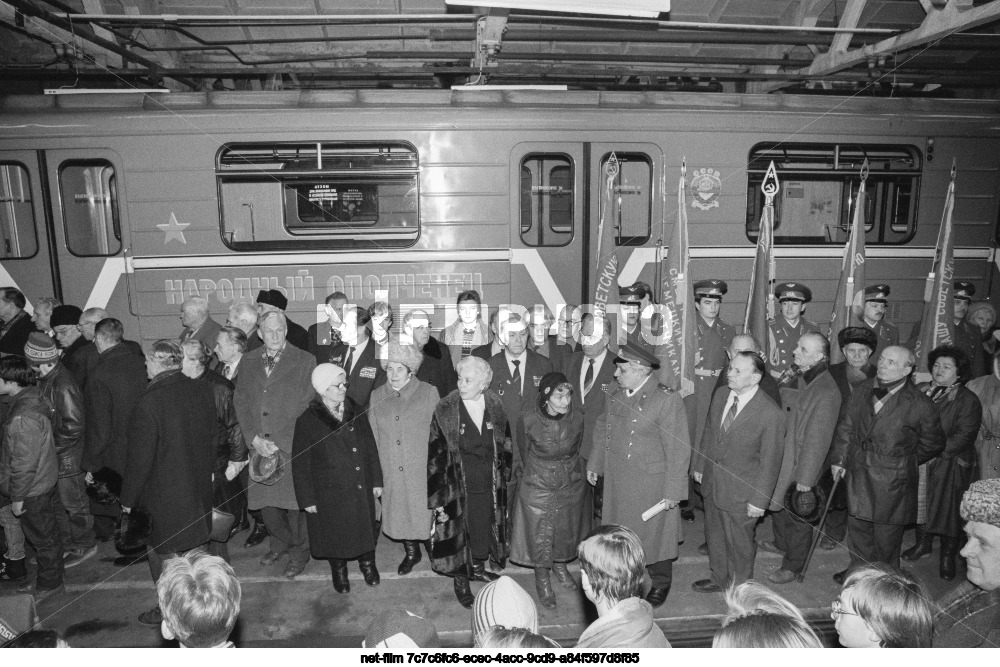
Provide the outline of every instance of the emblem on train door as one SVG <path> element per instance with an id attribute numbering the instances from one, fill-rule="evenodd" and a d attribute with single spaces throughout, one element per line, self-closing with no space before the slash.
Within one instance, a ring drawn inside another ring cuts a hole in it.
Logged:
<path id="1" fill-rule="evenodd" d="M 720 206 L 718 199 L 721 194 L 722 184 L 720 172 L 709 168 L 695 169 L 691 182 L 692 198 L 692 208 L 697 208 L 704 211 Z"/>
<path id="2" fill-rule="evenodd" d="M 184 235 L 183 230 L 191 224 L 189 223 L 179 223 L 172 211 L 168 223 L 160 224 L 155 226 L 165 233 L 164 245 L 172 240 L 176 240 L 183 244 L 186 244 L 186 239 Z"/>

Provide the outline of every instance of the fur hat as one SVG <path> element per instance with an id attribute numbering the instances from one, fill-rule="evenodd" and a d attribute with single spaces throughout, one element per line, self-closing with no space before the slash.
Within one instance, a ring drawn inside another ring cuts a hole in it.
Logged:
<path id="1" fill-rule="evenodd" d="M 962 520 L 984 523 L 1000 528 L 1000 479 L 994 478 L 974 482 L 963 495 L 960 507 L 960 512 Z"/>
<path id="2" fill-rule="evenodd" d="M 876 334 L 866 327 L 846 327 L 838 333 L 837 338 L 838 344 L 841 349 L 852 343 L 857 343 L 868 346 L 873 355 L 878 345 L 878 340 Z"/>
<path id="3" fill-rule="evenodd" d="M 46 334 L 37 331 L 30 334 L 27 342 L 24 347 L 24 356 L 31 365 L 36 366 L 54 362 L 59 359 L 60 353 L 54 340 Z"/>
<path id="4" fill-rule="evenodd" d="M 86 492 L 89 498 L 94 502 L 101 505 L 118 505 L 123 481 L 121 476 L 116 472 L 110 468 L 104 467 L 92 474 L 93 483 L 86 485 Z"/>
<path id="5" fill-rule="evenodd" d="M 249 465 L 250 470 L 249 474 L 251 479 L 255 482 L 269 486 L 274 484 L 279 481 L 289 467 L 289 456 L 279 448 L 273 456 L 265 457 L 261 455 L 256 451 L 252 454 Z"/>
<path id="6" fill-rule="evenodd" d="M 402 344 L 398 336 L 394 335 L 389 338 L 385 346 L 384 350 L 379 352 L 385 356 L 380 360 L 383 370 L 387 367 L 388 363 L 393 362 L 402 364 L 408 368 L 412 374 L 416 374 L 423 361 L 423 354 L 415 344 Z"/>
<path id="7" fill-rule="evenodd" d="M 390 609 L 377 615 L 370 626 L 362 643 L 362 648 L 440 648 L 441 644 L 435 626 L 429 621 L 408 611 L 397 609 Z"/>
<path id="8" fill-rule="evenodd" d="M 50 318 L 50 327 L 54 328 L 63 325 L 77 325 L 82 315 L 81 309 L 72 305 L 62 305 L 53 308 Z"/>
<path id="9" fill-rule="evenodd" d="M 129 513 L 122 513 L 115 531 L 114 540 L 116 550 L 123 555 L 135 555 L 145 551 L 151 530 L 151 516 L 140 508 L 132 508 Z"/>
<path id="10" fill-rule="evenodd" d="M 273 306 L 283 311 L 286 310 L 288 304 L 288 300 L 278 289 L 260 290 L 256 299 L 256 303 L 262 303 Z"/>
<path id="11" fill-rule="evenodd" d="M 538 633 L 538 619 L 535 604 L 531 596 L 511 578 L 505 575 L 483 587 L 475 598 L 472 617 L 472 627 L 474 644 L 481 634 L 491 627 L 498 625 L 510 628 L 521 628 L 529 630 L 534 633 Z"/>

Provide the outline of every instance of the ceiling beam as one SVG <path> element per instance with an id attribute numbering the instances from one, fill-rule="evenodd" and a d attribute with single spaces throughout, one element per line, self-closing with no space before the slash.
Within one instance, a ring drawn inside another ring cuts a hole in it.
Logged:
<path id="1" fill-rule="evenodd" d="M 816 57 L 811 66 L 799 73 L 806 76 L 828 75 L 866 62 L 872 58 L 894 54 L 909 49 L 921 46 L 955 33 L 1000 20 L 1000 0 L 994 0 L 987 4 L 972 8 L 969 0 L 949 0 L 946 6 L 942 9 L 929 12 L 919 27 L 903 34 L 879 41 L 875 44 L 848 51 L 836 51 L 833 47 L 827 52 Z"/>

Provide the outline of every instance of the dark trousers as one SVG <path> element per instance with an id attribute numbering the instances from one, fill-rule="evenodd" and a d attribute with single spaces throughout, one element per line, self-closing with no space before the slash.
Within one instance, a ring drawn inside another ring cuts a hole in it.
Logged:
<path id="1" fill-rule="evenodd" d="M 663 560 L 647 565 L 646 568 L 652 580 L 652 587 L 662 589 L 670 589 L 672 582 L 672 578 L 673 560 Z"/>
<path id="2" fill-rule="evenodd" d="M 289 564 L 304 564 L 310 559 L 309 543 L 306 520 L 306 512 L 299 510 L 288 510 L 269 506 L 261 509 L 261 514 L 270 539 L 269 546 L 271 552 L 278 553 L 289 552 Z"/>
<path id="3" fill-rule="evenodd" d="M 493 508 L 493 497 L 491 492 L 481 493 L 468 492 L 467 497 L 466 512 L 469 540 L 472 556 L 475 560 L 488 560 L 490 553 L 492 530 L 491 516 Z"/>
<path id="4" fill-rule="evenodd" d="M 900 561 L 900 553 L 905 526 L 901 525 L 878 523 L 859 519 L 852 515 L 848 519 L 848 541 L 851 554 L 851 567 L 876 562 L 884 563 L 899 569 Z"/>
<path id="5" fill-rule="evenodd" d="M 60 528 L 65 550 L 87 551 L 95 545 L 94 518 L 90 510 L 90 500 L 86 493 L 84 474 L 60 477 L 57 482 L 57 492 L 54 498 L 54 506 L 57 522 Z"/>
<path id="6" fill-rule="evenodd" d="M 823 527 L 823 534 L 833 540 L 839 542 L 844 540 L 847 533 L 847 528 L 848 514 L 846 509 L 830 509 Z"/>
<path id="7" fill-rule="evenodd" d="M 24 513 L 20 517 L 22 530 L 27 540 L 36 551 L 37 565 L 36 589 L 49 590 L 62 586 L 64 571 L 62 537 L 56 520 L 54 501 L 57 491 L 54 486 L 49 492 L 36 496 L 26 498 L 23 505 Z"/>
<path id="8" fill-rule="evenodd" d="M 758 519 L 747 516 L 746 511 L 736 512 L 724 511 L 715 506 L 708 491 L 705 496 L 705 504 L 706 534 L 709 552 L 709 561 L 712 579 L 718 585 L 725 588 L 731 583 L 739 584 L 753 577 L 753 570 L 756 553 L 755 530 Z"/>
<path id="9" fill-rule="evenodd" d="M 813 534 L 813 527 L 809 524 L 794 520 L 788 511 L 783 510 L 772 515 L 775 540 L 775 545 L 785 553 L 781 568 L 798 574 L 803 570 L 810 546 Z"/>

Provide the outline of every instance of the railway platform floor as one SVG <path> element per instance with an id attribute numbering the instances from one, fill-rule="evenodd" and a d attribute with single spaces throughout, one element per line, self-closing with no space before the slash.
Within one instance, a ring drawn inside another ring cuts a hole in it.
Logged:
<path id="1" fill-rule="evenodd" d="M 356 562 L 349 564 L 352 591 L 345 595 L 333 591 L 328 563 L 313 560 L 293 582 L 282 577 L 285 561 L 266 567 L 257 562 L 267 545 L 244 549 L 245 531 L 230 541 L 231 562 L 242 584 L 243 604 L 234 638 L 241 647 L 358 647 L 374 615 L 385 609 L 403 608 L 434 622 L 444 646 L 470 646 L 470 612 L 457 604 L 450 581 L 433 573 L 426 555 L 409 576 L 400 577 L 395 572 L 403 554 L 402 544 L 381 537 L 376 554 L 382 585 L 372 588 L 365 586 Z M 136 617 L 157 603 L 147 563 L 143 562 L 122 569 L 112 565 L 116 553 L 111 542 L 100 544 L 97 556 L 66 572 L 67 593 L 45 602 L 38 610 L 44 627 L 61 630 L 73 647 L 167 647 L 175 644 L 162 640 L 159 629 L 140 625 Z M 696 512 L 696 522 L 683 524 L 685 540 L 675 565 L 673 586 L 666 603 L 654 612 L 658 623 L 674 646 L 708 646 L 725 608 L 722 594 L 701 594 L 690 589 L 694 581 L 708 576 L 708 559 L 696 550 L 703 541 L 703 513 Z M 803 610 L 835 646 L 829 607 L 840 591 L 831 576 L 847 566 L 849 559 L 845 546 L 829 551 L 817 550 L 804 582 L 775 586 L 767 583 L 765 576 L 780 566 L 780 555 L 758 550 L 755 577 L 779 591 Z M 566 591 L 553 581 L 559 607 L 551 611 L 538 606 L 540 632 L 570 647 L 597 614 L 581 592 Z M 955 582 L 944 582 L 937 576 L 937 548 L 934 555 L 910 566 L 936 597 L 964 578 L 964 562 L 960 566 Z M 533 570 L 509 564 L 506 571 L 535 599 Z M 758 529 L 758 541 L 772 538 L 771 519 L 765 519 Z M 0 595 L 13 594 L 16 583 L 0 582 Z M 904 548 L 913 543 L 912 531 L 904 538 Z M 579 578 L 579 566 L 576 561 L 568 567 Z M 484 585 L 473 582 L 473 593 Z"/>

